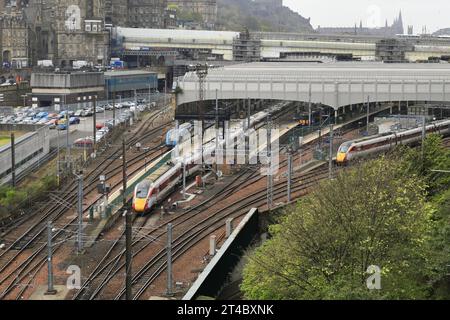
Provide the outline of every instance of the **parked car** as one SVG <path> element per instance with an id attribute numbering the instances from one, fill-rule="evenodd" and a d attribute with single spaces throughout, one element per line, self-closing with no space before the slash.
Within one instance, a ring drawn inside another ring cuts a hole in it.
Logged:
<path id="1" fill-rule="evenodd" d="M 91 109 L 85 109 L 83 113 L 82 114 L 83 117 L 86 117 L 93 116 L 93 110 Z"/>
<path id="2" fill-rule="evenodd" d="M 55 129 L 57 127 L 58 121 L 57 119 L 52 119 L 50 120 L 46 123 L 49 127 L 49 129 Z"/>
<path id="3" fill-rule="evenodd" d="M 107 110 L 113 110 L 113 105 L 112 104 L 108 104 L 103 107 Z"/>
<path id="4" fill-rule="evenodd" d="M 49 116 L 47 115 L 50 113 L 46 112 L 40 112 L 38 113 L 37 113 L 35 117 L 41 119 Z"/>
<path id="5" fill-rule="evenodd" d="M 85 138 L 81 138 L 74 141 L 74 146 L 79 147 L 89 147 L 93 146 L 93 139 L 91 137 L 87 137 Z"/>
<path id="6" fill-rule="evenodd" d="M 50 119 L 46 117 L 44 117 L 40 119 L 37 123 L 38 124 L 46 124 Z"/>
<path id="7" fill-rule="evenodd" d="M 102 129 L 102 128 L 106 125 L 102 123 L 97 123 L 96 126 L 97 131 L 98 130 Z"/>
<path id="8" fill-rule="evenodd" d="M 102 107 L 98 106 L 96 108 L 96 113 L 101 113 L 105 111 L 106 110 Z"/>
<path id="9" fill-rule="evenodd" d="M 78 109 L 80 110 L 76 110 L 74 114 L 75 117 L 81 117 L 83 113 L 84 110 Z"/>
<path id="10" fill-rule="evenodd" d="M 64 124 L 58 124 L 57 129 L 60 130 L 67 130 L 67 126 L 64 122 Z"/>
<path id="11" fill-rule="evenodd" d="M 80 118 L 76 117 L 70 117 L 69 120 L 69 124 L 71 125 L 80 124 Z"/>

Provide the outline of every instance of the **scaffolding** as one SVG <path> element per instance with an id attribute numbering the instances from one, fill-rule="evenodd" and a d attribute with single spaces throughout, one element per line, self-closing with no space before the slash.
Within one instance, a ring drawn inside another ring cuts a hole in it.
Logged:
<path id="1" fill-rule="evenodd" d="M 238 37 L 233 40 L 233 58 L 235 61 L 256 62 L 261 61 L 261 39 L 255 35 L 251 35 L 247 29 L 244 33 L 240 33 L 239 37 Z"/>

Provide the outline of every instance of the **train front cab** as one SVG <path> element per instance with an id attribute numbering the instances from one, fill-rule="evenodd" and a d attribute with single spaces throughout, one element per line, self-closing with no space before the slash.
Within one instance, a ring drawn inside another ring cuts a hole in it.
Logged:
<path id="1" fill-rule="evenodd" d="M 348 157 L 347 155 L 349 150 L 351 146 L 351 142 L 347 142 L 345 143 L 344 143 L 339 147 L 336 158 L 336 164 L 339 165 L 346 165 L 348 161 Z"/>
<path id="2" fill-rule="evenodd" d="M 135 193 L 134 194 L 132 207 L 133 207 L 134 212 L 139 213 L 145 213 L 148 209 L 148 201 L 149 193 L 152 183 L 151 181 L 147 180 L 146 180 L 136 185 L 135 189 Z"/>

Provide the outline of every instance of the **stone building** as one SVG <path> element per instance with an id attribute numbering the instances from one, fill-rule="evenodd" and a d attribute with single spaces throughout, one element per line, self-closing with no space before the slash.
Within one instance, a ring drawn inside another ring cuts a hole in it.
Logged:
<path id="1" fill-rule="evenodd" d="M 165 17 L 167 5 L 167 0 L 128 0 L 128 27 L 145 28 L 165 28 Z"/>
<path id="2" fill-rule="evenodd" d="M 128 0 L 104 0 L 105 12 L 105 24 L 111 24 L 115 26 L 127 26 L 128 22 Z"/>
<path id="3" fill-rule="evenodd" d="M 214 28 L 217 20 L 217 0 L 169 0 L 168 3 L 176 5 L 182 10 L 194 13 L 198 13 L 202 16 L 204 24 L 207 28 Z"/>
<path id="4" fill-rule="evenodd" d="M 99 0 L 50 0 L 55 2 L 51 8 L 44 8 L 48 13 L 44 12 L 43 16 L 50 20 L 46 24 L 50 24 L 56 44 L 53 59 L 56 64 L 62 67 L 66 67 L 71 66 L 72 62 L 78 60 L 84 60 L 96 65 L 96 64 L 103 65 L 107 62 L 109 41 L 109 33 L 104 27 L 104 18 L 103 1 Z"/>
<path id="5" fill-rule="evenodd" d="M 72 65 L 73 61 L 80 60 L 87 61 L 93 65 L 103 65 L 107 63 L 109 44 L 109 33 L 104 27 L 105 16 L 103 0 L 48 0 L 44 2 L 39 0 L 19 1 L 10 0 L 0 3 L 4 8 L 0 13 L 0 31 L 1 55 L 2 63 L 11 61 L 13 65 L 16 60 L 16 67 L 23 67 L 25 64 L 35 66 L 38 60 L 52 60 L 55 66 L 68 67 Z"/>
<path id="6" fill-rule="evenodd" d="M 21 68 L 29 65 L 29 32 L 25 16 L 23 14 L 22 10 L 19 10 L 16 6 L 12 6 L 4 1 L 0 2 L 1 13 L 0 18 L 0 52 L 1 66 L 6 68 L 15 67 Z"/>

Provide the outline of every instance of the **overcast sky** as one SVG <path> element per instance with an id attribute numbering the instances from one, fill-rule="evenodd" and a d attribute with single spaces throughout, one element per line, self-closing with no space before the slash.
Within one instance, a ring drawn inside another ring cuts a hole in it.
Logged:
<path id="1" fill-rule="evenodd" d="M 364 26 L 384 25 L 387 18 L 390 25 L 393 21 L 394 17 L 398 16 L 399 10 L 402 10 L 405 32 L 407 31 L 407 25 L 414 25 L 414 33 L 421 33 L 422 27 L 426 25 L 428 32 L 433 32 L 441 28 L 450 28 L 450 0 L 444 0 L 344 0 L 340 1 L 334 0 L 283 0 L 284 5 L 299 13 L 306 18 L 310 17 L 312 25 L 315 29 L 318 25 L 325 27 L 340 26 L 354 26 L 355 22 L 359 25 L 359 21 L 362 20 Z"/>

